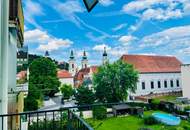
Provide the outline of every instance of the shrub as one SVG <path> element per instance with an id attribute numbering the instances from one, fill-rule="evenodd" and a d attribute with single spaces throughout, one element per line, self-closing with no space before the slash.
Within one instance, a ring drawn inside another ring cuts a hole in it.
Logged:
<path id="1" fill-rule="evenodd" d="M 93 109 L 93 118 L 96 119 L 101 120 L 106 118 L 107 116 L 107 110 L 105 106 L 95 106 Z"/>
<path id="2" fill-rule="evenodd" d="M 151 116 L 148 117 L 144 118 L 144 124 L 147 125 L 151 125 L 158 124 L 160 122 L 158 121 L 153 117 Z"/>
<path id="3" fill-rule="evenodd" d="M 190 106 L 187 106 L 183 109 L 186 111 L 190 110 Z"/>
<path id="4" fill-rule="evenodd" d="M 189 125 L 185 125 L 184 127 L 183 125 L 184 130 L 190 130 L 190 126 Z"/>
<path id="5" fill-rule="evenodd" d="M 159 109 L 160 101 L 159 99 L 152 99 L 150 103 L 151 103 L 151 108 L 155 110 Z"/>
<path id="6" fill-rule="evenodd" d="M 138 130 L 153 130 L 150 128 L 141 128 Z"/>

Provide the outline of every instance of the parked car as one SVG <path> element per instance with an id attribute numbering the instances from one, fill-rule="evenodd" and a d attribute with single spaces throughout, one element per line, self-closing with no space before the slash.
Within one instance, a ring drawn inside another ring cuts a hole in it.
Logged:
<path id="1" fill-rule="evenodd" d="M 46 101 L 47 101 L 51 98 L 49 96 L 45 96 L 44 99 Z"/>

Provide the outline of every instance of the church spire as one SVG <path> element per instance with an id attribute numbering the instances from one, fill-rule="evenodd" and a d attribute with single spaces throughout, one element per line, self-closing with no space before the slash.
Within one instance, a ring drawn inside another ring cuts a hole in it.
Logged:
<path id="1" fill-rule="evenodd" d="M 82 59 L 85 60 L 87 59 L 86 51 L 84 50 Z"/>
<path id="2" fill-rule="evenodd" d="M 88 66 L 88 59 L 86 53 L 86 51 L 84 49 L 82 60 L 82 68 L 87 68 Z"/>
<path id="3" fill-rule="evenodd" d="M 104 65 L 108 63 L 108 55 L 106 49 L 106 47 L 104 47 L 103 58 L 103 65 Z"/>
<path id="4" fill-rule="evenodd" d="M 74 54 L 73 50 L 71 50 L 70 57 L 70 59 L 74 59 Z"/>

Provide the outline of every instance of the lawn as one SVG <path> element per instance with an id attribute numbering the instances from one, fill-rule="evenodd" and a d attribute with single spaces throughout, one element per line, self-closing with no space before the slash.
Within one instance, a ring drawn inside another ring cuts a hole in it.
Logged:
<path id="1" fill-rule="evenodd" d="M 154 130 L 175 130 L 175 128 L 180 127 L 187 126 L 187 124 L 190 128 L 190 123 L 186 121 L 182 121 L 180 125 L 180 126 L 175 127 L 173 126 L 166 126 L 162 124 L 157 125 L 145 126 L 143 121 L 144 120 L 138 117 L 132 116 L 128 116 L 126 117 L 114 117 L 108 118 L 104 120 L 101 120 L 87 119 L 87 122 L 96 130 L 138 130 L 140 128 L 144 127 L 148 128 L 152 128 Z M 152 115 L 151 114 L 156 111 L 148 111 L 143 114 L 146 116 Z M 181 130 L 180 128 L 179 130 Z"/>

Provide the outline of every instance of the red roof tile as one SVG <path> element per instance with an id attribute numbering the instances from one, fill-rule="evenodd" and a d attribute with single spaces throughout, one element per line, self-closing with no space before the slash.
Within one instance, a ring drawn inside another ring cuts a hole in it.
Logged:
<path id="1" fill-rule="evenodd" d="M 74 86 L 80 86 L 78 85 L 82 84 L 84 77 L 84 76 L 89 74 L 90 73 L 96 73 L 98 70 L 98 66 L 92 66 L 90 67 L 79 70 L 80 71 L 76 74 L 74 79 L 76 80 L 74 81 L 78 81 L 77 85 Z"/>
<path id="2" fill-rule="evenodd" d="M 72 78 L 73 76 L 66 70 L 61 70 L 57 71 L 57 76 L 59 79 L 64 78 Z"/>
<path id="3" fill-rule="evenodd" d="M 20 79 L 24 79 L 27 75 L 27 71 L 20 71 L 16 76 Z"/>
<path id="4" fill-rule="evenodd" d="M 161 73 L 165 72 L 166 73 L 175 72 L 179 72 L 181 71 L 180 67 L 182 63 L 175 57 L 167 56 L 158 56 L 142 55 L 124 55 L 120 58 L 124 61 L 130 64 L 134 65 L 135 68 L 141 73 Z"/>

